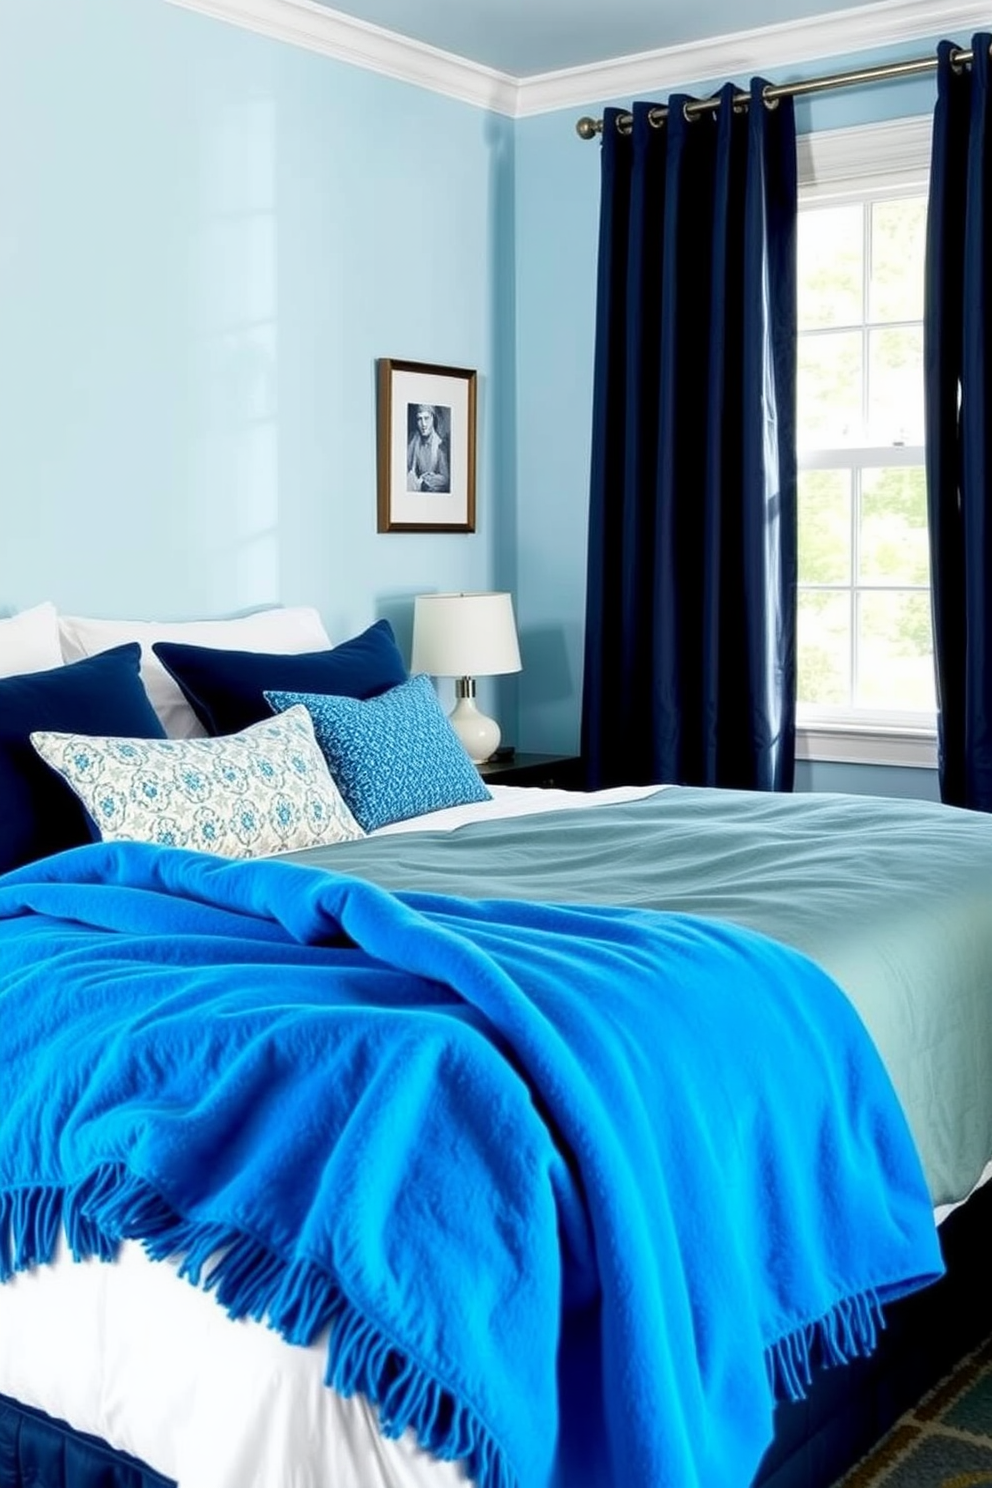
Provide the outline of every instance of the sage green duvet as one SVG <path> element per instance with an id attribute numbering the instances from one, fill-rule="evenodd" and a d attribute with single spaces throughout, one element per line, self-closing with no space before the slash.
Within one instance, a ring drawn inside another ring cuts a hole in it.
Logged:
<path id="1" fill-rule="evenodd" d="M 811 955 L 846 990 L 877 1044 L 903 1103 L 920 1152 L 935 1206 L 964 1198 L 992 1156 L 992 817 L 925 802 L 826 794 L 783 795 L 674 787 L 637 801 L 471 824 L 453 831 L 390 835 L 294 855 L 297 861 L 367 878 L 390 889 L 413 889 L 469 896 L 630 905 L 710 916 L 750 926 Z"/>

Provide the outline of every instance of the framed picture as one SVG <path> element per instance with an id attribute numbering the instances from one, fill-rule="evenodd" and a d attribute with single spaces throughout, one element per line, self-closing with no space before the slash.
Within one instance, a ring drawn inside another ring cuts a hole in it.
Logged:
<path id="1" fill-rule="evenodd" d="M 387 359 L 378 360 L 377 416 L 378 532 L 475 532 L 476 400 L 476 372 L 465 369 Z"/>

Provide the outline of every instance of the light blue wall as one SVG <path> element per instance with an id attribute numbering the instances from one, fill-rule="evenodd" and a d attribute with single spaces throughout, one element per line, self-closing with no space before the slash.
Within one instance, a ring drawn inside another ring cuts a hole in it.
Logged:
<path id="1" fill-rule="evenodd" d="M 795 787 L 798 792 L 833 792 L 913 798 L 936 801 L 940 799 L 937 770 L 911 767 L 861 765 L 813 761 L 797 761 Z"/>
<path id="2" fill-rule="evenodd" d="M 421 590 L 493 587 L 514 578 L 512 477 L 496 427 L 513 395 L 513 129 L 508 120 L 153 0 L 0 0 L 0 609 L 51 599 L 67 612 L 167 618 L 218 615 L 273 601 L 317 604 L 335 640 L 387 613 L 407 642 L 413 594 Z M 374 367 L 381 356 L 472 367 L 479 371 L 479 521 L 476 535 L 376 535 Z"/>
<path id="3" fill-rule="evenodd" d="M 518 607 L 522 629 L 525 669 L 520 681 L 520 734 L 528 749 L 572 752 L 579 744 L 596 276 L 599 193 L 599 146 L 579 140 L 573 125 L 581 114 L 602 115 L 603 103 L 597 103 L 519 121 L 516 134 L 518 383 L 517 396 Z M 930 112 L 935 96 L 933 79 L 925 78 L 797 100 L 799 131 L 841 127 Z M 936 793 L 934 772 L 817 766 L 800 770 L 800 788 Z M 885 51 L 833 59 L 795 73 L 794 78 L 892 59 Z M 686 83 L 686 91 L 703 97 L 722 80 Z M 912 55 L 935 54 L 937 38 L 912 47 Z M 789 73 L 775 70 L 774 82 L 790 81 Z M 613 100 L 625 108 L 630 98 Z"/>
<path id="4" fill-rule="evenodd" d="M 513 122 L 154 0 L 0 0 L 0 610 L 52 598 L 67 612 L 171 618 L 223 614 L 274 601 L 317 604 L 335 640 L 386 614 L 408 645 L 412 595 L 424 589 L 507 587 L 516 594 L 524 667 L 521 677 L 493 685 L 505 735 L 526 749 L 575 750 L 579 735 L 599 177 L 598 147 L 578 140 L 573 121 L 601 104 Z M 376 535 L 374 366 L 379 356 L 470 366 L 479 370 L 479 524 L 475 535 Z M 842 93 L 797 106 L 803 130 L 928 112 L 931 80 Z"/>

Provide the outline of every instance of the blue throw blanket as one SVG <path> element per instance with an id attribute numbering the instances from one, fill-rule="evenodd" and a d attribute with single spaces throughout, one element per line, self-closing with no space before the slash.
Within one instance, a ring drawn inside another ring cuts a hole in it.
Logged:
<path id="1" fill-rule="evenodd" d="M 111 1257 L 121 1237 L 140 1237 L 154 1257 L 183 1253 L 185 1273 L 235 1314 L 265 1317 L 291 1341 L 306 1343 L 331 1324 L 327 1382 L 376 1401 L 387 1433 L 411 1427 L 436 1455 L 463 1459 L 482 1488 L 747 1488 L 770 1439 L 774 1394 L 801 1395 L 816 1363 L 843 1361 L 872 1348 L 883 1302 L 936 1279 L 942 1269 L 929 1198 L 904 1118 L 874 1049 L 844 994 L 803 957 L 752 933 L 688 916 L 389 893 L 363 882 L 280 861 L 240 862 L 128 843 L 81 848 L 0 878 L 0 1274 L 51 1259 L 62 1227 L 75 1254 Z"/>

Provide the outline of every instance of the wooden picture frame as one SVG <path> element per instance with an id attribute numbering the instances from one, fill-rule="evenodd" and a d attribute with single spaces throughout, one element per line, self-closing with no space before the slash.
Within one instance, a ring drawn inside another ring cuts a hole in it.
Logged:
<path id="1" fill-rule="evenodd" d="M 476 531 L 476 455 L 477 377 L 475 370 L 381 358 L 377 365 L 377 529 L 379 533 L 446 532 L 469 533 Z"/>

